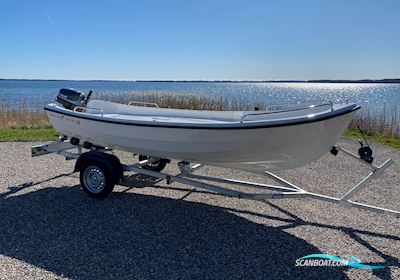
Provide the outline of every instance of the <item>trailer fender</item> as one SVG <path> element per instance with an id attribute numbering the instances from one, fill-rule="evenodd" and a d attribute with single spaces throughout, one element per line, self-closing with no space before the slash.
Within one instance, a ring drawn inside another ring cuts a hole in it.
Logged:
<path id="1" fill-rule="evenodd" d="M 81 170 L 81 168 L 89 162 L 96 163 L 100 163 L 105 165 L 112 172 L 113 178 L 114 183 L 118 184 L 123 177 L 124 177 L 122 164 L 121 164 L 119 159 L 114 155 L 108 154 L 103 152 L 95 151 L 90 151 L 80 155 L 76 162 L 74 169 L 74 172 L 77 172 Z"/>

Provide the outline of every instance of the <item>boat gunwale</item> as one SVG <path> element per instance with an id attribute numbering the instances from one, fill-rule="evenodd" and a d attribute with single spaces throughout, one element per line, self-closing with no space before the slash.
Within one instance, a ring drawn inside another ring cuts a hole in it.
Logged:
<path id="1" fill-rule="evenodd" d="M 257 129 L 292 126 L 319 122 L 349 114 L 359 110 L 361 106 L 354 104 L 336 110 L 311 117 L 305 117 L 297 119 L 287 119 L 275 121 L 261 121 L 263 120 L 245 122 L 241 123 L 237 122 L 226 124 L 198 124 L 194 125 L 180 124 L 175 124 L 145 121 L 134 122 L 129 120 L 113 120 L 109 118 L 105 119 L 105 117 L 97 117 L 89 114 L 78 112 L 74 112 L 55 106 L 56 109 L 50 108 L 48 104 L 44 109 L 46 111 L 77 118 L 100 122 L 131 126 L 152 127 L 165 128 L 188 129 L 223 130 Z"/>

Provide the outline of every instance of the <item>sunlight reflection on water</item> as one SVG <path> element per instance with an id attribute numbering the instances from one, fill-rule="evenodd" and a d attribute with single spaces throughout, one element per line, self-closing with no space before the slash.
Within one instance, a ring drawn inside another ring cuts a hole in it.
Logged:
<path id="1" fill-rule="evenodd" d="M 97 94 L 116 95 L 132 95 L 133 101 L 135 93 L 155 92 L 159 94 L 204 94 L 212 96 L 220 96 L 239 99 L 251 103 L 263 102 L 269 104 L 283 104 L 316 101 L 351 101 L 372 109 L 382 108 L 383 104 L 400 104 L 400 84 L 366 84 L 348 83 L 344 84 L 324 83 L 216 83 L 194 82 L 131 82 L 71 81 L 4 81 L 0 82 L 0 102 L 9 104 L 11 106 L 17 106 L 22 102 L 29 106 L 41 106 L 49 102 L 53 101 L 60 88 L 66 87 L 73 88 L 86 92 L 92 88 Z"/>

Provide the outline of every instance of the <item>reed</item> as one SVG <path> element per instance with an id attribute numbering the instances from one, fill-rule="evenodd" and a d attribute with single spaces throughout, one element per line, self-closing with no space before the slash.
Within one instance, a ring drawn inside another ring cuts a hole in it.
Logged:
<path id="1" fill-rule="evenodd" d="M 21 128 L 25 128 L 40 127 L 49 123 L 46 115 L 43 110 L 43 105 L 35 104 L 33 106 L 29 106 L 24 102 L 20 102 L 16 104 L 12 104 L 10 100 L 3 100 L 0 104 L 0 128 L 12 128 L 16 127 Z"/>
<path id="2" fill-rule="evenodd" d="M 264 107 L 267 105 L 257 101 L 251 101 L 238 97 L 226 97 L 192 93 L 178 93 L 166 91 L 148 91 L 129 94 L 113 94 L 115 95 L 100 94 L 96 97 L 99 99 L 125 104 L 127 104 L 131 101 L 135 101 L 153 103 L 157 103 L 159 107 L 168 108 L 198 110 L 251 110 L 255 107 Z"/>
<path id="3" fill-rule="evenodd" d="M 389 106 L 385 104 L 382 110 L 376 111 L 378 110 L 364 109 L 357 113 L 350 124 L 349 128 L 357 130 L 359 126 L 366 135 L 373 136 L 377 135 L 378 136 L 400 138 L 400 119 L 399 112 L 400 108 L 399 104 L 393 104 Z"/>
<path id="4" fill-rule="evenodd" d="M 159 107 L 168 108 L 186 109 L 197 110 L 253 110 L 256 106 L 261 110 L 265 110 L 267 103 L 259 101 L 250 101 L 244 98 L 236 97 L 230 97 L 212 96 L 204 94 L 186 93 L 179 94 L 166 91 L 147 91 L 138 93 L 110 95 L 104 93 L 97 94 L 96 98 L 104 100 L 126 104 L 133 100 L 144 102 L 157 103 Z M 376 135 L 388 137 L 400 138 L 400 111 L 399 104 L 394 104 L 390 106 L 386 105 L 380 110 L 364 109 L 357 113 L 349 127 L 352 129 L 357 129 L 357 123 L 367 135 Z M 44 104 L 37 103 L 29 106 L 23 102 L 13 103 L 9 100 L 4 100 L 0 102 L 0 128 L 29 128 L 42 127 L 48 124 L 48 120 L 46 115 L 42 108 Z"/>

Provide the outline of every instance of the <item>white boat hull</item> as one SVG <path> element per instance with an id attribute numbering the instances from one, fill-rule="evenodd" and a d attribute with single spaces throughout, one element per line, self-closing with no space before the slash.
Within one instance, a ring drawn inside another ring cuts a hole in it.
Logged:
<path id="1" fill-rule="evenodd" d="M 307 164 L 316 160 L 329 151 L 343 133 L 348 126 L 355 112 L 355 110 L 342 115 L 318 121 L 298 124 L 268 127 L 235 129 L 208 129 L 131 125 L 110 123 L 63 114 L 62 112 L 48 111 L 48 116 L 51 123 L 58 132 L 69 137 L 74 137 L 80 139 L 81 143 L 86 142 L 115 149 L 119 149 L 133 153 L 163 158 L 180 160 L 211 165 L 245 169 L 250 171 L 260 169 L 273 171 L 274 170 L 290 169 Z"/>

